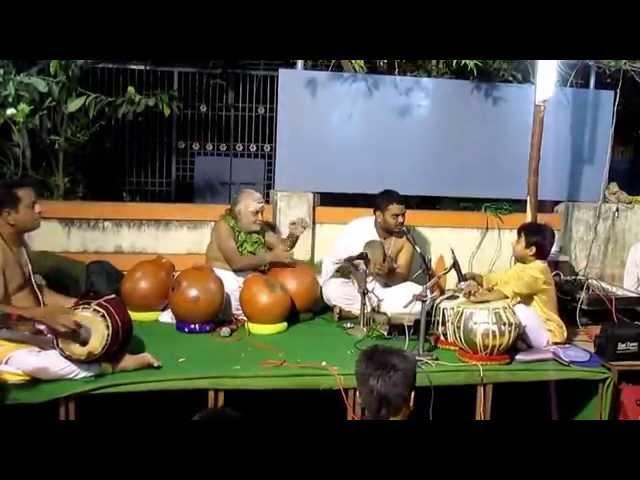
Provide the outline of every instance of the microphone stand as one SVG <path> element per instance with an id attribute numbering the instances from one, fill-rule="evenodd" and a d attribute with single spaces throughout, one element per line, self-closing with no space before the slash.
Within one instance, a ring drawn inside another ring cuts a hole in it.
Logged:
<path id="1" fill-rule="evenodd" d="M 420 273 L 424 271 L 428 283 L 431 278 L 432 269 L 431 264 L 431 258 L 426 256 L 422 251 L 417 245 L 410 232 L 408 229 L 404 228 L 404 232 L 409 242 L 414 250 L 418 255 L 422 263 L 422 267 L 420 271 L 416 276 Z"/>
<path id="2" fill-rule="evenodd" d="M 368 274 L 368 261 L 364 261 L 364 279 L 360 282 L 359 291 L 361 298 L 360 312 L 359 315 L 360 326 L 366 334 L 367 330 L 370 325 L 370 319 L 366 309 L 367 303 L 367 299 L 370 292 L 367 286 Z"/>
<path id="3" fill-rule="evenodd" d="M 465 280 L 465 278 L 457 258 L 453 249 L 451 247 L 452 263 L 446 270 L 439 274 L 432 277 L 431 262 L 416 244 L 409 231 L 405 228 L 405 233 L 409 242 L 420 257 L 427 278 L 427 282 L 423 288 L 422 292 L 414 297 L 414 300 L 419 300 L 421 304 L 418 352 L 418 356 L 423 356 L 425 353 L 425 347 L 427 332 L 427 320 L 426 322 L 427 313 L 432 307 L 435 299 L 434 295 L 431 291 L 431 287 L 442 277 L 446 275 L 454 269 L 459 283 Z M 427 348 L 428 353 L 434 350 L 434 346 L 429 340 Z M 410 302 L 405 306 L 409 306 Z"/>
<path id="4" fill-rule="evenodd" d="M 421 312 L 419 334 L 419 342 L 418 355 L 423 355 L 425 350 L 424 346 L 426 341 L 426 329 L 427 331 L 426 322 L 426 315 L 428 310 L 430 310 L 435 299 L 435 295 L 431 291 L 431 287 L 433 287 L 439 279 L 448 274 L 454 267 L 450 265 L 447 269 L 433 277 L 423 288 L 422 292 L 414 296 L 414 298 L 404 306 L 407 307 L 414 301 L 418 300 L 422 303 Z M 427 351 L 431 352 L 434 348 L 434 345 L 429 341 L 429 346 L 427 347 Z"/>
<path id="5" fill-rule="evenodd" d="M 358 287 L 358 291 L 361 299 L 359 317 L 360 328 L 365 335 L 371 323 L 370 315 L 367 312 L 367 299 L 370 293 L 367 284 L 369 273 L 370 258 L 366 252 L 363 252 L 357 255 L 345 258 L 343 262 L 349 265 L 352 273 L 351 274 L 355 280 Z M 356 260 L 361 260 L 364 267 L 362 270 L 357 267 L 355 263 Z"/>
<path id="6" fill-rule="evenodd" d="M 418 338 L 419 340 L 418 355 L 424 355 L 427 325 L 427 313 L 432 307 L 434 299 L 431 288 L 440 277 L 440 275 L 432 279 L 432 271 L 430 258 L 425 255 L 417 245 L 410 232 L 405 227 L 405 234 L 409 242 L 419 257 L 423 266 L 422 269 L 425 273 L 427 282 L 424 286 L 422 292 L 414 298 L 421 302 L 419 333 Z M 432 352 L 434 346 L 429 340 L 427 349 Z"/>

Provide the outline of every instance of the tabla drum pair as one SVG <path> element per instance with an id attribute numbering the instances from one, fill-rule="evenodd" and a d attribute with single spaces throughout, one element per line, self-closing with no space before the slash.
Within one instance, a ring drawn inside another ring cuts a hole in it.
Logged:
<path id="1" fill-rule="evenodd" d="M 511 362 L 511 356 L 507 353 L 517 339 L 521 331 L 521 324 L 509 300 L 504 300 L 482 303 L 473 303 L 465 299 L 457 304 L 448 328 L 448 339 L 458 346 L 457 355 L 462 361 L 478 364 L 506 364 Z"/>
<path id="2" fill-rule="evenodd" d="M 454 293 L 450 293 L 437 299 L 433 311 L 433 330 L 437 335 L 437 347 L 449 350 L 458 350 L 458 345 L 451 340 L 451 321 L 453 318 L 458 304 L 465 301 L 462 297 Z"/>

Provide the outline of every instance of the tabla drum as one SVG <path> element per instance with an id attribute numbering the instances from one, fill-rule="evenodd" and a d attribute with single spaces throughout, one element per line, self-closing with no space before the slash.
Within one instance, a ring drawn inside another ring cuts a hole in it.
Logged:
<path id="1" fill-rule="evenodd" d="M 438 336 L 436 347 L 450 350 L 458 350 L 458 345 L 451 340 L 451 322 L 458 305 L 466 300 L 456 294 L 449 294 L 437 299 L 434 305 L 432 320 L 433 330 Z"/>
<path id="2" fill-rule="evenodd" d="M 484 303 L 473 303 L 466 300 L 459 304 L 451 322 L 450 340 L 456 343 L 459 348 L 457 354 L 460 359 L 468 363 L 483 364 L 505 364 L 510 363 L 511 359 L 507 352 L 514 344 L 521 330 L 521 325 L 509 301 L 503 300 Z"/>
<path id="3" fill-rule="evenodd" d="M 132 320 L 123 301 L 115 295 L 110 295 L 96 300 L 79 300 L 72 308 L 75 320 L 82 326 L 79 335 L 73 339 L 56 337 L 54 344 L 56 348 L 63 356 L 72 361 L 81 362 L 90 362 L 111 361 L 126 349 L 131 339 L 133 332 Z"/>

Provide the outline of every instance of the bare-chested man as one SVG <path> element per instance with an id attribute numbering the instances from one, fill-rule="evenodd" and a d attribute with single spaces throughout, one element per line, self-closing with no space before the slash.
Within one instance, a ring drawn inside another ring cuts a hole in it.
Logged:
<path id="1" fill-rule="evenodd" d="M 45 335 L 35 322 L 48 327 L 57 335 L 65 335 L 77 330 L 80 326 L 73 320 L 70 308 L 77 299 L 58 294 L 45 286 L 37 285 L 30 265 L 27 244 L 23 235 L 39 228 L 41 209 L 35 191 L 29 183 L 20 181 L 0 183 L 0 313 L 0 380 L 36 378 L 47 380 L 82 378 L 113 371 L 122 371 L 161 366 L 159 362 L 148 353 L 136 355 L 124 354 L 120 360 L 112 364 L 83 364 L 71 362 L 58 353 L 52 346 L 51 337 Z M 31 334 L 32 343 L 21 343 L 7 338 L 16 338 L 15 331 Z"/>
<path id="2" fill-rule="evenodd" d="M 356 314 L 360 312 L 361 298 L 355 282 L 339 272 L 345 258 L 356 255 L 364 250 L 368 250 L 370 254 L 376 250 L 375 243 L 382 243 L 385 255 L 371 255 L 370 277 L 367 286 L 371 293 L 368 305 L 388 314 L 419 313 L 421 303 L 415 302 L 408 307 L 404 305 L 412 300 L 414 295 L 421 292 L 422 287 L 416 283 L 408 280 L 413 259 L 414 251 L 404 233 L 404 226 L 406 209 L 401 194 L 392 190 L 384 190 L 375 197 L 374 215 L 355 219 L 343 228 L 330 254 L 323 258 L 322 265 L 321 283 L 324 300 L 331 306 Z"/>
<path id="3" fill-rule="evenodd" d="M 224 283 L 225 289 L 225 315 L 227 319 L 245 320 L 239 301 L 240 292 L 245 277 L 250 273 L 257 271 L 264 271 L 273 263 L 291 263 L 293 260 L 291 252 L 300 236 L 309 225 L 303 218 L 289 223 L 289 233 L 286 238 L 281 237 L 275 226 L 263 220 L 265 204 L 263 197 L 257 191 L 243 188 L 234 198 L 227 212 L 215 223 L 206 253 L 207 261 Z"/>

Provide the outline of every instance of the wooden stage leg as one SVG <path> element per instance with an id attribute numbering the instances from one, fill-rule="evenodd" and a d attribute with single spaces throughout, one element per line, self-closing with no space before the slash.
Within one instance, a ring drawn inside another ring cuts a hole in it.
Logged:
<path id="1" fill-rule="evenodd" d="M 207 408 L 222 408 L 224 405 L 224 390 L 208 390 L 208 397 Z"/>
<path id="2" fill-rule="evenodd" d="M 491 420 L 492 406 L 493 389 L 494 385 L 492 384 L 485 384 L 484 387 L 485 391 L 484 392 L 485 405 L 484 408 L 485 416 L 485 420 Z"/>
<path id="3" fill-rule="evenodd" d="M 356 389 L 347 389 L 347 409 L 346 416 L 347 420 L 362 420 L 363 413 L 361 404 Z"/>
<path id="4" fill-rule="evenodd" d="M 493 391 L 493 384 L 480 384 L 476 386 L 476 397 L 475 420 L 490 420 L 491 414 Z"/>
<path id="5" fill-rule="evenodd" d="M 355 408 L 355 399 L 356 397 L 355 392 L 357 392 L 353 389 L 348 389 L 347 392 L 347 403 L 346 407 L 347 409 L 346 414 L 346 418 L 347 420 L 351 420 L 355 418 L 354 416 Z"/>
<path id="6" fill-rule="evenodd" d="M 476 385 L 476 401 L 475 416 L 475 420 L 483 420 L 484 414 L 483 416 L 484 402 L 484 392 L 483 385 Z"/>
<path id="7" fill-rule="evenodd" d="M 552 380 L 548 382 L 549 394 L 550 399 L 551 417 L 552 420 L 559 420 L 558 400 L 557 395 L 556 382 Z"/>
<path id="8" fill-rule="evenodd" d="M 75 399 L 72 397 L 64 397 L 59 400 L 58 417 L 59 421 L 76 421 L 76 408 Z"/>
<path id="9" fill-rule="evenodd" d="M 360 399 L 359 395 L 355 394 L 355 402 L 354 407 L 355 417 L 357 420 L 361 420 L 364 416 L 364 412 Z"/>
<path id="10" fill-rule="evenodd" d="M 66 400 L 65 398 L 61 398 L 60 400 L 59 398 L 58 416 L 58 420 L 62 421 L 66 421 L 67 419 L 67 411 Z"/>
<path id="11" fill-rule="evenodd" d="M 609 418 L 610 412 L 605 412 L 604 405 L 604 380 L 599 382 L 598 383 L 598 392 L 599 418 L 601 420 L 606 420 Z"/>

